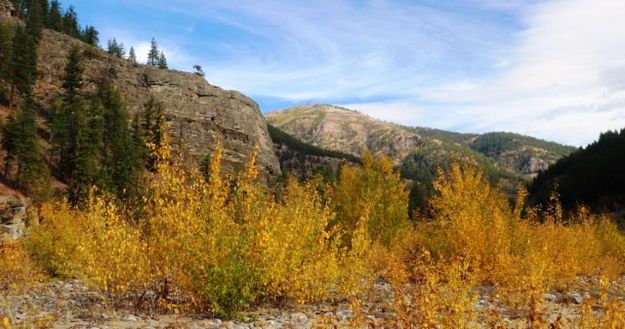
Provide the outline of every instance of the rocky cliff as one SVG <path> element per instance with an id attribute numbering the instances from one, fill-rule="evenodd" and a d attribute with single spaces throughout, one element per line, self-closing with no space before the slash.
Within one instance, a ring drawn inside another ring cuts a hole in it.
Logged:
<path id="1" fill-rule="evenodd" d="M 97 85 L 105 81 L 109 81 L 118 86 L 131 114 L 141 111 L 143 106 L 152 95 L 164 104 L 166 119 L 172 131 L 172 139 L 174 146 L 184 147 L 194 158 L 198 159 L 213 151 L 218 141 L 222 142 L 224 149 L 224 170 L 229 171 L 241 168 L 254 148 L 258 148 L 258 163 L 261 174 L 265 179 L 280 174 L 280 167 L 273 150 L 273 145 L 258 105 L 251 99 L 235 91 L 227 91 L 209 84 L 204 78 L 190 73 L 168 70 L 142 65 L 133 65 L 128 61 L 111 56 L 100 50 L 89 46 L 71 37 L 49 30 L 44 30 L 39 49 L 39 67 L 40 75 L 35 88 L 35 97 L 41 104 L 50 104 L 53 98 L 60 93 L 64 70 L 69 49 L 73 46 L 84 48 L 86 92 L 95 91 Z"/>
<path id="2" fill-rule="evenodd" d="M 13 5 L 11 1 L 7 0 L 0 0 L 0 18 L 8 18 L 14 16 L 15 12 L 14 6 Z"/>

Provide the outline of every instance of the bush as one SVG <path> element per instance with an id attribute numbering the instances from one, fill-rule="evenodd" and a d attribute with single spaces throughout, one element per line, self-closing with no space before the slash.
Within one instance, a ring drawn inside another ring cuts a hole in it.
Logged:
<path id="1" fill-rule="evenodd" d="M 89 207 L 85 210 L 71 209 L 65 201 L 44 205 L 41 212 L 42 224 L 33 229 L 27 243 L 34 258 L 51 273 L 63 277 L 76 277 L 115 296 L 138 296 L 137 305 L 148 292 L 158 296 L 157 304 L 173 304 L 169 291 L 178 290 L 199 298 L 196 302 L 199 306 L 221 315 L 227 315 L 258 300 L 309 302 L 333 299 L 332 291 L 348 292 L 357 288 L 363 272 L 368 240 L 358 233 L 354 234 L 358 243 L 350 251 L 339 245 L 340 234 L 327 230 L 335 215 L 316 189 L 317 182 L 302 184 L 290 179 L 281 197 L 278 201 L 256 182 L 255 156 L 251 157 L 245 173 L 223 180 L 220 174 L 221 147 L 212 156 L 210 176 L 207 182 L 198 170 L 187 168 L 171 159 L 169 148 L 165 146 L 157 152 L 156 172 L 150 177 L 142 206 L 143 215 L 139 220 L 125 214 L 112 199 L 94 193 Z"/>

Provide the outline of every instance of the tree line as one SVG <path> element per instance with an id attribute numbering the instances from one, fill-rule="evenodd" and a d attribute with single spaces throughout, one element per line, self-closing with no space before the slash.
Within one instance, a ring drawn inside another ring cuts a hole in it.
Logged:
<path id="1" fill-rule="evenodd" d="M 68 185 L 68 197 L 72 203 L 79 204 L 85 202 L 91 187 L 95 185 L 121 198 L 130 198 L 138 194 L 143 172 L 150 169 L 151 160 L 146 144 L 159 145 L 161 130 L 164 123 L 162 104 L 151 98 L 145 105 L 143 113 L 135 115 L 131 120 L 118 90 L 109 82 L 103 82 L 95 93 L 90 94 L 85 91 L 83 77 L 84 70 L 82 48 L 74 47 L 69 51 L 61 93 L 50 109 L 39 108 L 33 97 L 33 88 L 37 75 L 37 59 L 36 44 L 41 32 L 31 28 L 28 19 L 26 26 L 17 25 L 13 28 L 0 24 L 1 75 L 0 80 L 2 105 L 7 105 L 9 115 L 2 124 L 1 144 L 5 151 L 2 176 L 6 182 L 36 199 L 44 199 L 50 196 L 52 174 Z M 40 130 L 44 130 L 45 123 L 38 123 L 38 112 L 47 112 L 51 115 L 47 152 L 42 152 Z"/>

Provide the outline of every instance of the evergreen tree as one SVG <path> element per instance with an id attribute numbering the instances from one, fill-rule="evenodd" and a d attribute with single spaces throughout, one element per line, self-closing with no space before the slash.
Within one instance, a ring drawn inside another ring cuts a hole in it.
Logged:
<path id="1" fill-rule="evenodd" d="M 26 22 L 26 28 L 29 34 L 33 39 L 37 41 L 40 39 L 41 33 L 44 27 L 45 13 L 41 3 L 46 1 L 46 8 L 47 6 L 47 0 L 30 0 L 28 7 L 28 14 Z"/>
<path id="2" fill-rule="evenodd" d="M 106 128 L 104 132 L 104 175 L 108 180 L 108 189 L 113 193 L 121 197 L 130 197 L 137 194 L 137 187 L 141 174 L 143 163 L 139 153 L 132 147 L 134 143 L 131 137 L 129 126 L 128 114 L 118 91 L 109 84 L 106 84 L 101 91 L 101 96 L 104 107 L 104 122 L 106 122 Z"/>
<path id="3" fill-rule="evenodd" d="M 168 69 L 168 66 L 166 58 L 164 53 L 162 51 L 159 56 L 158 63 L 159 70 L 160 69 Z"/>
<path id="4" fill-rule="evenodd" d="M 207 154 L 201 161 L 199 166 L 200 172 L 204 178 L 206 182 L 208 182 L 210 177 L 211 171 L 210 172 L 211 163 L 212 159 L 210 154 Z"/>
<path id="5" fill-rule="evenodd" d="M 92 186 L 97 185 L 101 170 L 104 127 L 103 112 L 103 107 L 98 97 L 93 99 L 86 116 L 84 116 L 85 122 L 80 123 L 81 128 L 78 132 L 78 146 L 76 150 L 75 166 L 69 191 L 69 200 L 74 204 L 85 204 L 88 200 L 89 192 Z"/>
<path id="6" fill-rule="evenodd" d="M 129 54 L 128 59 L 132 65 L 136 65 L 138 64 L 136 55 L 135 51 L 133 47 L 131 47 L 129 51 Z"/>
<path id="7" fill-rule="evenodd" d="M 48 0 L 39 0 L 40 12 L 41 10 L 42 18 L 42 23 L 44 27 L 46 23 L 48 14 L 50 10 L 50 4 Z"/>
<path id="8" fill-rule="evenodd" d="M 68 58 L 68 62 L 65 69 L 65 78 L 63 82 L 64 93 L 62 99 L 62 104 L 55 114 L 52 126 L 52 139 L 59 158 L 59 174 L 71 183 L 76 166 L 76 158 L 79 145 L 79 133 L 86 123 L 84 102 L 80 94 L 83 85 L 82 76 L 84 69 L 81 62 L 81 55 L 80 51 L 77 47 L 73 47 L 70 51 Z"/>
<path id="9" fill-rule="evenodd" d="M 160 52 L 158 49 L 158 45 L 155 39 L 153 37 L 151 41 L 151 46 L 150 50 L 148 54 L 148 59 L 147 64 L 153 66 L 157 66 L 160 58 Z"/>
<path id="10" fill-rule="evenodd" d="M 37 131 L 35 106 L 30 94 L 26 99 L 23 106 L 17 109 L 10 114 L 8 121 L 3 127 L 2 132 L 2 146 L 6 149 L 4 178 L 6 178 L 13 163 L 17 171 L 14 179 L 15 187 L 29 194 L 36 201 L 44 199 L 48 196 L 50 187 L 50 179 L 48 169 L 42 158 L 40 150 Z"/>
<path id="11" fill-rule="evenodd" d="M 139 113 L 135 113 L 132 120 L 131 125 L 131 134 L 132 146 L 141 162 L 143 164 L 147 163 L 149 151 L 146 146 L 146 138 L 141 119 Z"/>
<path id="12" fill-rule="evenodd" d="M 45 26 L 50 29 L 61 32 L 64 31 L 63 26 L 63 16 L 60 2 L 57 0 L 52 0 L 50 3 L 50 7 L 49 12 L 46 18 L 46 22 Z"/>
<path id="13" fill-rule="evenodd" d="M 194 74 L 199 75 L 197 76 L 204 77 L 205 75 L 205 74 L 201 65 L 196 64 L 196 65 L 193 66 L 194 70 Z"/>
<path id="14" fill-rule="evenodd" d="M 8 28 L 4 25 L 0 23 L 0 104 L 8 104 L 8 91 L 6 87 L 7 84 L 10 83 L 10 78 L 9 72 L 12 50 L 12 45 L 10 35 Z"/>
<path id="15" fill-rule="evenodd" d="M 34 104 L 31 97 L 28 97 L 23 108 L 18 114 L 19 130 L 20 139 L 16 144 L 15 156 L 17 168 L 17 172 L 15 181 L 17 187 L 30 194 L 36 200 L 44 199 L 48 196 L 50 188 L 50 176 L 48 168 L 44 162 L 40 150 L 38 137 Z"/>
<path id="16" fill-rule="evenodd" d="M 92 46 L 97 47 L 99 42 L 99 32 L 93 26 L 89 25 L 84 28 L 81 34 L 81 40 L 86 43 Z"/>
<path id="17" fill-rule="evenodd" d="M 9 114 L 6 122 L 2 126 L 2 147 L 5 151 L 4 164 L 4 172 L 3 177 L 7 179 L 11 166 L 14 163 L 18 141 L 22 140 L 23 138 L 20 134 L 18 116 L 19 111 L 14 111 Z"/>
<path id="18" fill-rule="evenodd" d="M 30 36 L 23 27 L 19 26 L 15 30 L 12 58 L 7 63 L 8 78 L 11 86 L 9 100 L 9 109 L 11 110 L 15 102 L 16 93 L 23 97 L 32 93 L 32 87 L 37 75 L 37 50 L 34 42 Z"/>
<path id="19" fill-rule="evenodd" d="M 152 145 L 157 149 L 161 147 L 162 141 L 164 122 L 164 107 L 162 103 L 157 101 L 155 97 L 152 96 L 144 106 L 143 117 L 143 127 L 145 139 L 145 143 Z M 156 159 L 152 155 L 148 155 L 146 163 L 147 169 L 151 171 L 155 170 Z"/>
<path id="20" fill-rule="evenodd" d="M 68 35 L 76 38 L 80 38 L 80 27 L 79 29 L 77 14 L 74 7 L 70 6 L 67 12 L 63 15 L 62 26 L 63 24 L 63 32 Z"/>
<path id="21" fill-rule="evenodd" d="M 125 54 L 124 46 L 123 43 L 118 43 L 116 39 L 114 37 L 113 39 L 109 39 L 107 46 L 107 52 L 110 54 L 115 56 L 119 58 L 123 58 Z"/>

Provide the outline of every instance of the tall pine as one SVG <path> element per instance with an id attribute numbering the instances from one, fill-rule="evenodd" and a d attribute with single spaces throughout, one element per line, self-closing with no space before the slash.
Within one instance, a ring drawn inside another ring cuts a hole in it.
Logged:
<path id="1" fill-rule="evenodd" d="M 9 98 L 9 109 L 11 110 L 15 104 L 17 95 L 23 98 L 27 95 L 32 94 L 32 88 L 37 75 L 37 51 L 35 42 L 23 26 L 18 26 L 15 31 L 13 41 L 11 59 L 6 63 L 8 76 L 8 81 L 10 85 Z"/>
<path id="2" fill-rule="evenodd" d="M 152 37 L 151 43 L 150 52 L 149 50 L 147 64 L 153 66 L 157 66 L 159 61 L 160 55 L 160 53 L 158 49 L 158 45 L 155 39 L 153 38 Z"/>
<path id="3" fill-rule="evenodd" d="M 62 86 L 64 90 L 60 106 L 55 113 L 52 125 L 52 139 L 55 146 L 56 155 L 59 159 L 58 163 L 59 174 L 68 181 L 71 185 L 76 165 L 78 149 L 79 131 L 83 129 L 86 121 L 84 101 L 80 93 L 83 86 L 82 76 L 84 71 L 82 64 L 81 52 L 78 47 L 72 47 L 70 50 L 67 63 L 65 70 L 65 77 Z"/>
<path id="4" fill-rule="evenodd" d="M 30 0 L 28 7 L 28 14 L 26 22 L 26 27 L 29 34 L 33 39 L 37 41 L 40 39 L 41 33 L 44 27 L 46 13 L 43 11 L 45 10 L 42 2 L 46 3 L 45 7 L 47 8 L 47 0 Z"/>
<path id="5" fill-rule="evenodd" d="M 104 143 L 103 148 L 104 152 L 103 175 L 108 180 L 107 187 L 111 192 L 123 198 L 131 197 L 137 194 L 139 181 L 142 174 L 143 162 L 140 156 L 140 152 L 133 148 L 134 143 L 129 126 L 129 117 L 125 106 L 122 101 L 119 91 L 110 84 L 105 84 L 100 92 L 103 106 L 104 106 L 104 122 L 106 122 L 106 128 L 104 132 Z"/>
<path id="6" fill-rule="evenodd" d="M 64 31 L 63 30 L 63 15 L 60 2 L 57 0 L 52 0 L 50 3 L 50 7 L 49 12 L 46 18 L 46 22 L 45 26 L 50 29 L 60 32 Z"/>
<path id="7" fill-rule="evenodd" d="M 103 153 L 103 142 L 104 126 L 103 107 L 99 99 L 96 96 L 92 101 L 85 116 L 81 116 L 85 121 L 80 123 L 80 129 L 77 133 L 77 144 L 74 168 L 72 175 L 72 179 L 69 191 L 69 200 L 74 204 L 86 204 L 91 187 L 100 183 L 101 166 Z"/>

